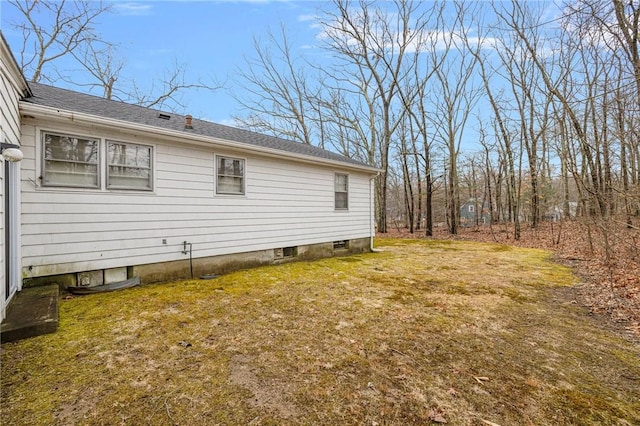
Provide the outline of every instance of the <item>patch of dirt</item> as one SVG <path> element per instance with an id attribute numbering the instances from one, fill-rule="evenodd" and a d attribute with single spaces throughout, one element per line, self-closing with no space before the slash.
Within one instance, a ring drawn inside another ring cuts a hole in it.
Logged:
<path id="1" fill-rule="evenodd" d="M 273 380 L 265 380 L 260 377 L 260 370 L 254 365 L 255 361 L 255 357 L 237 354 L 232 357 L 229 364 L 229 379 L 232 384 L 239 386 L 249 391 L 254 395 L 245 401 L 251 407 L 263 409 L 274 412 L 283 418 L 288 419 L 298 417 L 300 412 L 296 406 L 287 396 L 290 390 L 282 383 L 278 383 Z"/>
<path id="2" fill-rule="evenodd" d="M 63 404 L 61 405 L 54 415 L 57 424 L 62 425 L 72 425 L 77 424 L 78 419 L 86 418 L 96 406 L 97 401 L 97 397 L 91 389 L 84 389 L 81 395 L 78 395 L 74 402 Z M 64 389 L 59 390 L 64 392 Z"/>

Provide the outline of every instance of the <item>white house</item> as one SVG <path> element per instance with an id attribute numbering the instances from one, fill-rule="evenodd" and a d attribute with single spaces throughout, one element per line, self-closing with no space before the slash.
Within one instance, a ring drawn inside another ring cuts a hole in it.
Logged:
<path id="1" fill-rule="evenodd" d="M 25 159 L 7 166 L 20 179 L 20 191 L 7 195 L 17 184 L 3 174 L 3 231 L 17 242 L 8 246 L 9 237 L 3 238 L 3 254 L 15 252 L 15 263 L 0 271 L 9 291 L 3 293 L 3 299 L 22 284 L 98 285 L 138 276 L 143 283 L 219 273 L 242 267 L 370 250 L 374 235 L 373 181 L 378 169 L 313 146 L 297 143 L 171 113 L 154 110 L 35 83 L 25 84 L 18 72 L 10 83 L 12 94 L 7 99 L 13 120 L 5 138 L 20 145 Z M 14 282 L 5 270 L 21 272 L 22 281 Z M 3 51 L 3 99 L 5 103 L 5 56 L 11 53 Z M 5 219 L 10 209 L 21 216 L 15 222 Z"/>
<path id="2" fill-rule="evenodd" d="M 30 95 L 28 85 L 15 61 L 2 33 L 0 33 L 0 131 L 1 154 L 0 176 L 0 319 L 5 317 L 5 308 L 16 292 L 21 289 L 20 264 L 20 230 L 19 225 L 20 203 L 19 185 L 20 163 L 10 161 L 5 152 L 5 148 L 20 144 L 20 126 L 19 99 Z"/>

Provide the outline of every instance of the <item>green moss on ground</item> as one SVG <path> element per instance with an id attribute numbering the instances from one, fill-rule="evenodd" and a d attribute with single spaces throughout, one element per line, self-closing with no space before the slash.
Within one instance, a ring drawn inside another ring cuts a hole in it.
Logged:
<path id="1" fill-rule="evenodd" d="M 302 424 L 385 424 L 389 425 L 428 424 L 438 415 L 455 425 L 477 425 L 484 420 L 500 424 L 640 424 L 640 399 L 637 389 L 640 372 L 640 348 L 609 330 L 598 326 L 583 310 L 557 298 L 557 290 L 577 282 L 568 269 L 551 262 L 549 252 L 470 242 L 381 239 L 376 244 L 383 251 L 355 256 L 286 264 L 236 272 L 211 280 L 193 280 L 145 286 L 118 292 L 61 300 L 59 332 L 2 346 L 2 397 L 0 423 L 16 425 L 87 424 Z"/>

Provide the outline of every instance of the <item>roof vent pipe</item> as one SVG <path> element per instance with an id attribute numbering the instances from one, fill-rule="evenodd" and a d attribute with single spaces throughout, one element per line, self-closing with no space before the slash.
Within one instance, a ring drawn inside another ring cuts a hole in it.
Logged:
<path id="1" fill-rule="evenodd" d="M 185 120 L 185 128 L 188 129 L 192 129 L 192 116 L 190 115 L 186 115 Z"/>

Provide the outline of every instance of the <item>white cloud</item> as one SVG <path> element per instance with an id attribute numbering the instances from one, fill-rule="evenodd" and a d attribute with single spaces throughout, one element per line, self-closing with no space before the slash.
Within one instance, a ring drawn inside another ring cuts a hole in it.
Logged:
<path id="1" fill-rule="evenodd" d="M 123 15 L 127 15 L 138 16 L 151 14 L 150 13 L 153 6 L 149 3 L 141 4 L 143 3 L 125 2 L 118 2 L 114 4 L 115 9 L 116 7 L 117 12 Z"/>

